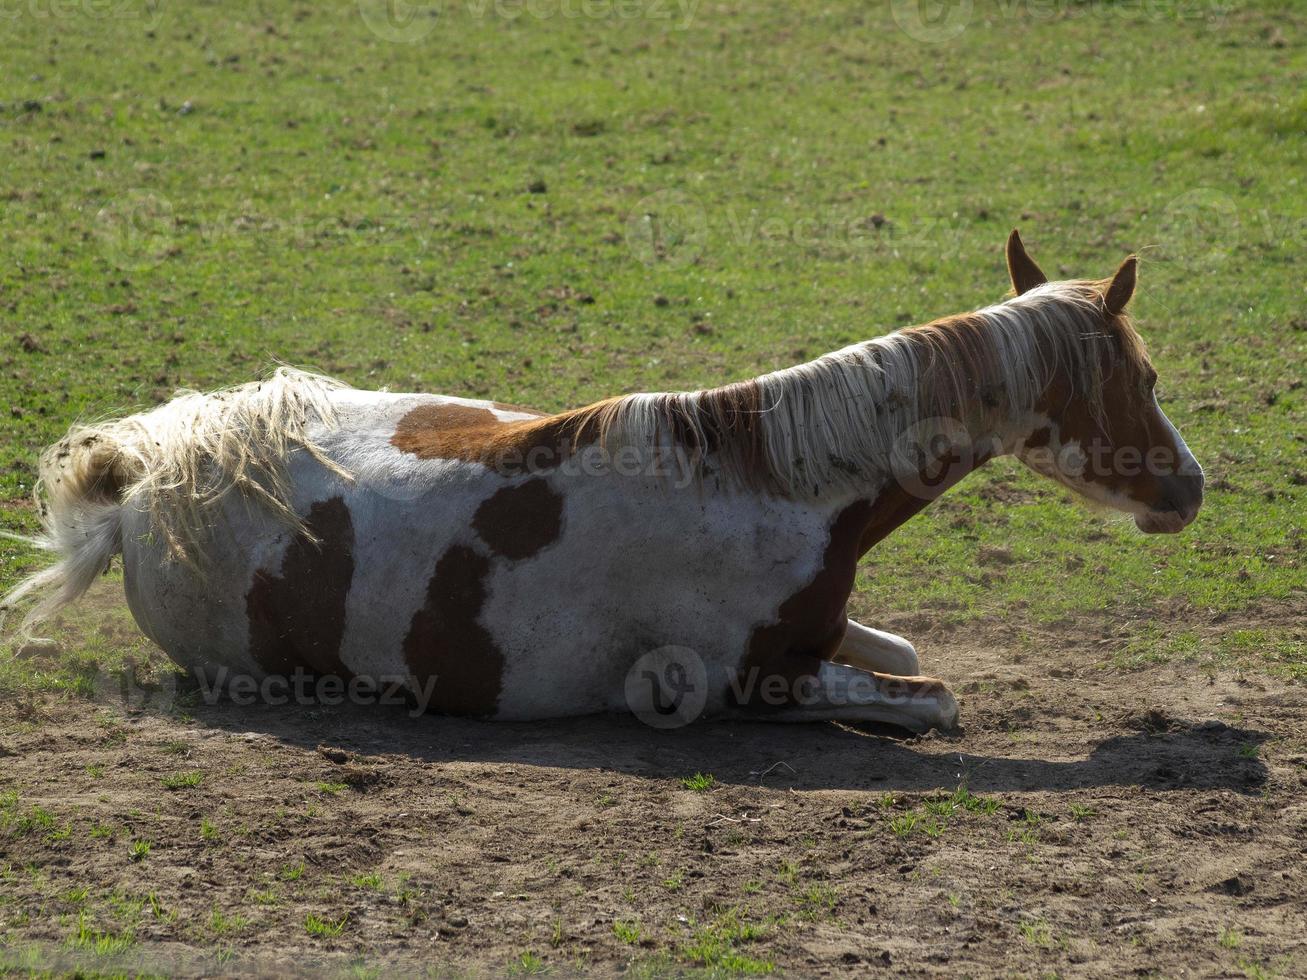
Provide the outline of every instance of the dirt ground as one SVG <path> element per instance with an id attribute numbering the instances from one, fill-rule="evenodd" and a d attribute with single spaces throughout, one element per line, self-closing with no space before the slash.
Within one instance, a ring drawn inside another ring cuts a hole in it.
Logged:
<path id="1" fill-rule="evenodd" d="M 906 739 L 830 725 L 710 724 L 658 733 L 629 718 L 594 718 L 547 724 L 484 724 L 361 707 L 207 705 L 156 691 L 138 704 L 36 696 L 0 705 L 0 793 L 10 815 L 0 841 L 0 965 L 179 974 L 677 975 L 704 969 L 723 975 L 773 970 L 795 976 L 1306 976 L 1307 710 L 1300 685 L 1263 676 L 1169 665 L 1122 673 L 1106 663 L 1134 627 L 1124 622 L 934 632 L 906 618 L 881 624 L 916 639 L 926 669 L 948 679 L 963 702 L 963 732 Z M 1175 621 L 1212 639 L 1238 623 Z M 705 789 L 683 785 L 695 773 L 714 777 Z M 1300 616 L 1300 607 L 1249 616 Z"/>

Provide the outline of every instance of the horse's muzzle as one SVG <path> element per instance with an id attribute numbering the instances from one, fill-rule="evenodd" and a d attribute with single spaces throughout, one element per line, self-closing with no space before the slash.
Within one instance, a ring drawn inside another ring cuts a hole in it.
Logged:
<path id="1" fill-rule="evenodd" d="M 1135 519 L 1137 527 L 1145 533 L 1176 533 L 1183 529 L 1195 519 L 1203 503 L 1204 478 L 1200 469 L 1196 474 L 1175 474 L 1162 478 L 1162 493 L 1156 505 L 1144 514 L 1137 515 Z"/>

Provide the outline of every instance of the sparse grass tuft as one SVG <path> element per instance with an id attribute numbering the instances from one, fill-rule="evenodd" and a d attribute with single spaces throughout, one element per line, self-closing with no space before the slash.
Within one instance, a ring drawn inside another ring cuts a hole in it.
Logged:
<path id="1" fill-rule="evenodd" d="M 1053 933 L 1050 923 L 1042 918 L 1020 922 L 1019 926 L 1022 937 L 1027 943 L 1040 948 L 1048 948 L 1054 945 Z"/>
<path id="2" fill-rule="evenodd" d="M 170 774 L 162 778 L 161 782 L 165 789 L 174 790 L 191 789 L 199 786 L 202 782 L 204 777 L 200 771 L 189 771 Z"/>
<path id="3" fill-rule="evenodd" d="M 324 937 L 328 938 L 340 936 L 344 931 L 348 922 L 348 915 L 344 916 L 337 921 L 310 913 L 305 918 L 305 929 L 308 935 L 316 937 Z"/>
<path id="4" fill-rule="evenodd" d="M 277 875 L 284 881 L 290 882 L 298 880 L 302 877 L 305 870 L 305 865 L 302 861 L 294 865 L 288 864 L 283 865 Z"/>
<path id="5" fill-rule="evenodd" d="M 693 963 L 730 974 L 768 974 L 775 971 L 776 967 L 774 960 L 751 956 L 741 951 L 740 947 L 759 940 L 770 931 L 771 925 L 749 921 L 746 910 L 730 909 L 706 924 L 694 926 L 692 939 L 681 946 L 681 954 Z"/>
<path id="6" fill-rule="evenodd" d="M 638 923 L 631 921 L 618 920 L 613 923 L 613 933 L 620 941 L 634 945 L 640 944 L 644 938 Z"/>
<path id="7" fill-rule="evenodd" d="M 834 889 L 827 885 L 818 883 L 808 886 L 799 897 L 800 915 L 806 919 L 815 920 L 829 916 L 833 913 L 838 901 L 838 897 Z"/>
<path id="8" fill-rule="evenodd" d="M 706 792 L 710 790 L 714 787 L 716 781 L 714 776 L 710 774 L 696 773 L 693 776 L 682 778 L 681 783 L 684 788 L 696 792 Z"/>
<path id="9" fill-rule="evenodd" d="M 210 932 L 217 937 L 222 937 L 244 929 L 248 924 L 249 920 L 241 915 L 229 915 L 215 906 L 211 912 L 208 924 Z"/>
<path id="10" fill-rule="evenodd" d="M 136 943 L 134 932 L 130 929 L 122 932 L 117 932 L 101 929 L 93 925 L 87 913 L 83 911 L 78 916 L 76 923 L 76 930 L 70 942 L 73 947 L 93 952 L 98 956 L 112 956 L 124 953 Z"/>
<path id="11" fill-rule="evenodd" d="M 518 956 L 510 966 L 508 971 L 510 975 L 542 975 L 549 972 L 549 967 L 539 955 L 531 951 L 525 951 Z"/>

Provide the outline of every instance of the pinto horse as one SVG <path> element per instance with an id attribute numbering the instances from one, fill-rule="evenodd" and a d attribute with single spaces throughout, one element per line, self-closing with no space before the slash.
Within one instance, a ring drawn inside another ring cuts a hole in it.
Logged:
<path id="1" fill-rule="evenodd" d="M 1153 397 L 1156 375 L 1126 311 L 1136 283 L 1136 258 L 1127 258 L 1111 279 L 1049 282 L 1013 232 L 1006 247 L 1014 295 L 1000 304 L 892 333 L 753 380 L 695 392 L 626 395 L 558 415 L 456 397 L 359 391 L 322 377 L 284 368 L 262 382 L 211 393 L 184 393 L 150 412 L 75 429 L 42 456 L 38 497 L 46 534 L 35 541 L 61 557 L 6 596 L 6 606 L 35 596 L 25 629 L 81 594 L 121 551 L 127 600 L 140 628 L 179 664 L 217 681 L 282 676 L 397 677 L 431 711 L 495 719 L 530 720 L 630 709 L 633 670 L 643 662 L 656 683 L 672 678 L 678 700 L 692 686 L 693 716 L 886 722 L 917 731 L 956 724 L 958 704 L 943 682 L 922 675 L 911 643 L 846 618 L 858 558 L 970 471 L 999 454 L 1010 454 L 1088 499 L 1131 514 L 1144 532 L 1177 532 L 1193 520 L 1202 502 L 1203 472 Z"/>

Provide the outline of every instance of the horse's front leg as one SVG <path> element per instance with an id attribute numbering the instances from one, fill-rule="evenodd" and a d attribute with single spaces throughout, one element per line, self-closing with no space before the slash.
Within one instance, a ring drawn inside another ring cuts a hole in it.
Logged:
<path id="1" fill-rule="evenodd" d="M 951 729 L 957 726 L 959 711 L 955 696 L 940 679 L 916 676 L 906 677 L 870 672 L 831 662 L 822 663 L 816 674 L 803 677 L 795 686 L 791 704 L 758 716 L 768 720 L 790 722 L 830 721 L 887 723 L 920 733 L 932 728 Z"/>
<path id="2" fill-rule="evenodd" d="M 903 677 L 914 677 L 920 673 L 919 659 L 915 649 L 909 641 L 895 634 L 870 628 L 849 619 L 843 639 L 832 660 L 838 663 L 869 672 L 875 672 Z"/>

